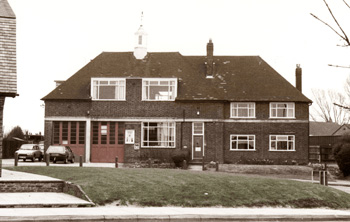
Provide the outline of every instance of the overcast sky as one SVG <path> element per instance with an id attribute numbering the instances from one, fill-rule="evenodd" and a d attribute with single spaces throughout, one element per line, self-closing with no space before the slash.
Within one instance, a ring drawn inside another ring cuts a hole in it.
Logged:
<path id="1" fill-rule="evenodd" d="M 333 25 L 334 23 L 322 0 L 194 0 L 158 1 L 138 0 L 121 1 L 113 0 L 8 0 L 17 18 L 17 58 L 18 98 L 6 98 L 4 116 L 4 129 L 7 133 L 16 125 L 34 134 L 44 131 L 44 103 L 41 99 L 55 88 L 54 80 L 65 80 L 76 72 L 103 51 L 133 51 L 135 44 L 134 35 L 140 24 L 141 11 L 144 12 L 143 26 L 148 33 L 148 52 L 177 51 L 184 55 L 205 55 L 207 41 L 212 38 L 214 45 L 214 55 L 259 55 L 287 80 L 295 86 L 295 66 L 300 63 L 303 70 L 303 93 L 312 100 L 311 88 L 329 88 L 342 90 L 344 82 L 350 72 L 350 69 L 329 67 L 328 64 L 343 65 L 350 65 L 350 48 L 335 46 L 342 43 L 339 37 L 326 26 L 312 17 L 311 12 Z M 350 33 L 350 9 L 345 7 L 342 0 L 330 0 L 330 4 L 341 25 Z"/>

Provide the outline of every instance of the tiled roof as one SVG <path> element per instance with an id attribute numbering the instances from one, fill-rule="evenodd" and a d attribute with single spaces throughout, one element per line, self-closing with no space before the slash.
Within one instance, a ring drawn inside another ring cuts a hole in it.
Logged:
<path id="1" fill-rule="evenodd" d="M 333 135 L 333 133 L 339 129 L 340 125 L 336 123 L 330 122 L 311 122 L 310 120 L 309 127 L 309 135 L 312 136 L 329 136 Z"/>
<path id="2" fill-rule="evenodd" d="M 300 92 L 258 56 L 214 56 L 215 68 L 213 78 L 206 78 L 205 56 L 182 56 L 179 52 L 148 53 L 146 57 L 142 60 L 136 60 L 131 52 L 103 52 L 93 60 L 46 96 L 42 100 L 61 99 L 90 99 L 90 81 L 91 77 L 140 77 L 138 78 L 162 77 L 169 78 L 174 77 L 178 78 L 179 83 L 177 100 L 196 100 L 254 101 L 279 101 L 312 102 Z"/>
<path id="3" fill-rule="evenodd" d="M 11 18 L 16 18 L 16 17 L 8 2 L 6 1 L 8 0 L 0 0 L 0 17 Z"/>

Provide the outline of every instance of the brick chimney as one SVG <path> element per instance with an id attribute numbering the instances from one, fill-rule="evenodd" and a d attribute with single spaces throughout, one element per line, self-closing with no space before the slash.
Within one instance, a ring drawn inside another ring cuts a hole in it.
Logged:
<path id="1" fill-rule="evenodd" d="M 297 64 L 296 67 L 296 86 L 295 86 L 301 93 L 302 91 L 302 67 L 301 69 L 300 64 Z"/>
<path id="2" fill-rule="evenodd" d="M 207 44 L 207 56 L 205 64 L 206 66 L 206 77 L 209 78 L 213 78 L 214 70 L 215 66 L 215 62 L 213 60 L 213 52 L 214 48 L 213 43 L 211 39 L 209 39 L 209 42 Z"/>

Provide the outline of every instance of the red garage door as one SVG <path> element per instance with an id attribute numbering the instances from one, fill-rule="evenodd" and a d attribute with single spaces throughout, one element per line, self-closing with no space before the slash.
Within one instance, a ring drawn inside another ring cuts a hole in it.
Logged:
<path id="1" fill-rule="evenodd" d="M 55 121 L 53 124 L 53 145 L 69 145 L 76 157 L 76 161 L 78 156 L 81 156 L 85 157 L 85 122 L 79 121 Z"/>
<path id="2" fill-rule="evenodd" d="M 115 162 L 115 157 L 117 156 L 119 162 L 124 162 L 124 123 L 116 122 L 92 122 L 92 134 L 91 157 L 91 162 L 99 162 L 108 163 Z"/>

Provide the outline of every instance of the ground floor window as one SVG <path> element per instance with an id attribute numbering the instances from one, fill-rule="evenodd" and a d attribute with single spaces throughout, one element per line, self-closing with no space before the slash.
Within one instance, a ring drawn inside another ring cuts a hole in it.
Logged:
<path id="1" fill-rule="evenodd" d="M 255 150 L 255 135 L 230 135 L 230 150 Z"/>
<path id="2" fill-rule="evenodd" d="M 67 144 L 71 145 L 78 144 L 85 144 L 85 122 L 79 121 L 57 121 L 53 122 L 53 143 L 56 144 Z"/>
<path id="3" fill-rule="evenodd" d="M 173 122 L 143 122 L 142 125 L 142 146 L 145 147 L 155 147 L 170 148 L 174 148 L 175 146 L 175 123 Z"/>
<path id="4" fill-rule="evenodd" d="M 293 135 L 270 135 L 270 151 L 294 151 L 295 149 L 295 136 Z"/>

